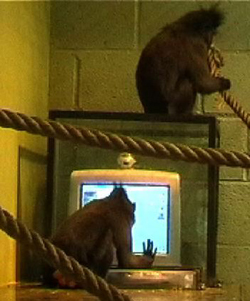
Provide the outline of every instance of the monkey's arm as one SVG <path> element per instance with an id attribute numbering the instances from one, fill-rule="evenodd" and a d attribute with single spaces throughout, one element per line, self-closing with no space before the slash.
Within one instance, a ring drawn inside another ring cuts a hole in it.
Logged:
<path id="1" fill-rule="evenodd" d="M 124 268 L 143 268 L 150 267 L 152 264 L 154 260 L 154 256 L 147 255 L 137 256 L 132 254 L 131 251 L 131 240 L 132 242 L 131 228 L 128 224 L 124 225 L 123 223 L 123 227 L 119 226 L 118 225 L 114 233 L 114 243 L 116 248 L 118 263 L 119 267 Z"/>
<path id="2" fill-rule="evenodd" d="M 200 55 L 196 55 L 191 61 L 189 68 L 189 74 L 196 90 L 198 92 L 202 94 L 210 94 L 216 92 L 230 89 L 231 84 L 229 79 L 223 78 L 219 78 L 213 77 L 210 73 L 209 67 L 207 61 L 207 54 L 204 50 Z"/>

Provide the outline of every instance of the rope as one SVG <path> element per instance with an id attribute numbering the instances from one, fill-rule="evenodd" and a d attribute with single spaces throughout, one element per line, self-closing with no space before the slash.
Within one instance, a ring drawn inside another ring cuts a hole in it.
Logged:
<path id="1" fill-rule="evenodd" d="M 30 117 L 20 113 L 16 113 L 9 110 L 0 109 L 0 126 L 6 128 L 11 128 L 21 131 L 27 131 L 28 133 L 80 143 L 91 146 L 120 151 L 129 151 L 137 154 L 165 159 L 181 160 L 188 162 L 196 162 L 204 164 L 221 165 L 240 167 L 250 167 L 250 156 L 244 153 L 207 148 L 191 147 L 181 144 L 163 143 L 151 140 L 146 140 L 124 136 L 83 128 L 78 128 L 70 125 L 62 124 L 52 121 L 45 121 L 36 117 Z M 113 286 L 106 283 L 102 278 L 95 275 L 87 268 L 82 266 L 74 259 L 68 256 L 61 250 L 42 237 L 34 231 L 30 231 L 27 227 L 20 222 L 14 219 L 11 214 L 4 210 L 0 206 L 0 228 L 10 236 L 23 243 L 28 247 L 36 251 L 45 260 L 64 274 L 73 279 L 83 287 L 87 291 L 93 295 L 97 296 L 102 301 L 131 301 L 130 297 L 121 293 Z M 221 94 L 227 104 L 229 104 L 236 114 L 250 127 L 250 117 L 233 98 L 228 92 L 221 92 Z M 213 76 L 220 76 L 220 68 L 223 62 L 220 52 L 214 49 L 210 49 L 208 57 L 208 61 L 210 65 Z"/>
<path id="2" fill-rule="evenodd" d="M 174 144 L 167 142 L 160 142 L 152 140 L 146 140 L 138 138 L 134 138 L 127 136 L 93 130 L 85 128 L 78 128 L 67 124 L 63 124 L 53 121 L 46 121 L 36 117 L 30 117 L 21 113 L 16 113 L 12 111 L 4 109 L 0 109 L 0 126 L 2 127 L 15 129 L 19 131 L 27 131 L 28 133 L 60 139 L 84 144 L 89 146 L 115 150 L 118 151 L 127 151 L 140 155 L 165 159 L 179 160 L 187 162 L 195 162 L 203 164 L 208 164 L 217 166 L 222 165 L 234 167 L 250 167 L 250 154 L 240 152 L 209 148 L 192 147 L 181 144 Z"/>
<path id="3" fill-rule="evenodd" d="M 121 293 L 119 291 L 116 287 L 107 283 L 100 277 L 96 275 L 87 268 L 82 266 L 74 259 L 68 256 L 60 249 L 56 247 L 46 239 L 43 239 L 37 232 L 29 230 L 25 225 L 18 221 L 8 212 L 0 207 L 0 228 L 10 236 L 15 239 L 24 244 L 31 249 L 35 250 L 41 257 L 54 267 L 59 270 L 64 274 L 77 281 L 78 284 L 91 294 L 98 297 L 102 301 L 132 301 L 129 296 Z"/>
<path id="4" fill-rule="evenodd" d="M 250 130 L 250 114 L 246 112 L 243 108 L 233 96 L 227 91 L 222 91 L 224 92 L 219 92 L 219 93 L 222 98 L 231 108 L 236 114 L 246 125 Z M 221 68 L 223 65 L 223 58 L 220 52 L 217 48 L 213 47 L 212 46 L 209 50 L 208 55 L 208 63 L 210 67 L 211 74 L 216 77 L 220 77 L 221 75 Z"/>

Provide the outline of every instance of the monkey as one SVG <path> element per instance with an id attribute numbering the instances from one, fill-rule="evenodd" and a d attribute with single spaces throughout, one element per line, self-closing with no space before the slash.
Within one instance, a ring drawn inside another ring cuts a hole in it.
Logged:
<path id="1" fill-rule="evenodd" d="M 100 277 L 105 278 L 106 274 L 112 263 L 115 250 L 118 263 L 118 268 L 148 268 L 152 266 L 157 250 L 153 250 L 153 242 L 148 239 L 147 246 L 143 242 L 143 256 L 135 255 L 131 253 L 132 243 L 132 227 L 135 221 L 135 204 L 130 201 L 125 190 L 122 186 L 115 186 L 110 195 L 102 199 L 94 200 L 78 210 L 66 219 L 59 227 L 51 239 L 52 243 L 63 250 L 68 256 L 72 256 L 81 264 L 87 267 Z M 76 287 L 77 284 L 63 277 L 59 271 L 53 271 L 52 268 L 46 267 L 44 271 L 44 275 L 43 284 L 53 286 L 58 284 L 63 287 Z"/>
<path id="2" fill-rule="evenodd" d="M 139 97 L 145 113 L 162 113 L 170 115 L 192 114 L 197 93 L 205 94 L 209 94 L 230 89 L 231 83 L 229 79 L 212 77 L 208 66 L 207 57 L 208 49 L 212 45 L 213 39 L 217 32 L 217 28 L 224 22 L 224 14 L 218 9 L 218 5 L 214 5 L 207 9 L 201 9 L 189 12 L 178 19 L 174 22 L 166 25 L 157 35 L 152 38 L 142 51 L 136 70 L 136 85 Z"/>

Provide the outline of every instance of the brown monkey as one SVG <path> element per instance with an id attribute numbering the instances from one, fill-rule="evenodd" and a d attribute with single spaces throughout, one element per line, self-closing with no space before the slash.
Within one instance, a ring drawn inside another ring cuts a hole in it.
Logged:
<path id="1" fill-rule="evenodd" d="M 94 200 L 82 208 L 77 211 L 72 215 L 60 226 L 51 240 L 54 244 L 64 250 L 66 254 L 73 257 L 79 261 L 79 263 L 87 267 L 101 277 L 105 277 L 110 266 L 113 260 L 113 253 L 115 249 L 118 262 L 118 267 L 123 268 L 143 268 L 150 267 L 154 260 L 156 249 L 153 253 L 153 244 L 149 239 L 147 247 L 143 244 L 144 256 L 136 256 L 131 253 L 131 241 L 132 237 L 131 230 L 135 220 L 134 216 L 135 206 L 128 198 L 125 190 L 121 187 L 115 187 L 109 196 L 103 199 L 98 200 Z M 64 279 L 60 273 L 56 272 L 54 276 L 62 286 L 75 286 L 75 284 Z M 49 270 L 46 273 L 44 280 L 45 284 L 57 284 L 51 276 L 53 271 Z"/>
<path id="2" fill-rule="evenodd" d="M 209 8 L 189 12 L 174 22 L 165 26 L 156 36 L 152 38 L 143 50 L 137 67 L 136 76 L 136 83 L 139 96 L 144 109 L 145 113 L 155 113 L 182 114 L 191 113 L 194 106 L 197 93 L 208 94 L 218 91 L 226 90 L 230 88 L 230 80 L 223 78 L 216 78 L 211 76 L 207 60 L 207 53 L 217 29 L 222 23 L 224 18 L 223 14 L 216 5 Z"/>

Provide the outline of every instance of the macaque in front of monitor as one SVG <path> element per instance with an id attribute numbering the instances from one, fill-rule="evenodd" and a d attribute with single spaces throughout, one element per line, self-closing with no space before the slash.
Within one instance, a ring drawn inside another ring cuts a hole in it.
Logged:
<path id="1" fill-rule="evenodd" d="M 192 113 L 197 93 L 207 94 L 230 89 L 230 80 L 220 77 L 213 77 L 210 73 L 207 58 L 209 48 L 218 27 L 222 24 L 224 17 L 223 13 L 218 8 L 216 4 L 208 9 L 202 9 L 189 12 L 174 22 L 166 25 L 156 36 L 152 38 L 143 50 L 137 67 L 136 76 L 136 83 L 139 96 L 144 109 L 145 113 L 151 113 L 170 114 L 175 115 Z"/>
<path id="2" fill-rule="evenodd" d="M 59 228 L 51 240 L 55 245 L 64 250 L 66 254 L 75 258 L 81 264 L 87 267 L 101 277 L 105 277 L 112 263 L 114 250 L 116 253 L 119 268 L 146 268 L 152 265 L 157 250 L 153 250 L 153 242 L 148 239 L 147 246 L 143 246 L 144 251 L 142 256 L 137 256 L 131 253 L 132 241 L 132 227 L 135 221 L 134 213 L 135 209 L 135 205 L 128 199 L 126 191 L 121 187 L 115 187 L 109 196 L 104 199 L 94 200 L 82 208 L 77 211 L 67 219 Z M 54 284 L 58 283 L 61 286 L 69 286 L 76 287 L 75 283 L 69 281 L 65 278 L 57 271 L 53 274 L 50 270 L 50 275 L 44 275 L 44 280 L 45 284 Z"/>

